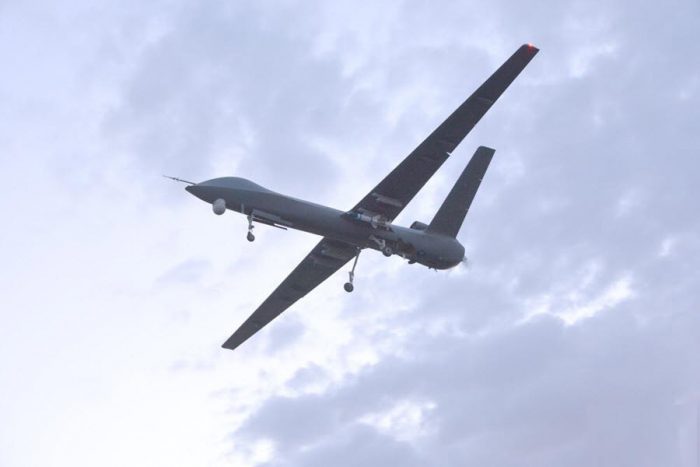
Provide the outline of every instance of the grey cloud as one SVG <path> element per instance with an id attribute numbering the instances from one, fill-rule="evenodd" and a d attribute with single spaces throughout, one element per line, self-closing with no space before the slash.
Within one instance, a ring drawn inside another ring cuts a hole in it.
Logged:
<path id="1" fill-rule="evenodd" d="M 267 346 L 265 350 L 266 353 L 277 353 L 282 352 L 303 335 L 305 329 L 302 323 L 295 319 L 291 318 L 283 321 L 280 325 L 270 329 L 269 335 L 266 340 Z"/>
<path id="2" fill-rule="evenodd" d="M 325 154 L 320 153 L 310 144 L 309 135 L 336 130 L 344 113 L 343 81 L 339 64 L 329 59 L 313 57 L 310 35 L 287 21 L 289 10 L 242 5 L 208 4 L 188 5 L 172 18 L 171 30 L 146 50 L 130 80 L 129 91 L 123 97 L 122 103 L 113 110 L 105 126 L 108 135 L 133 150 L 145 167 L 165 166 L 193 177 L 218 176 L 208 168 L 213 159 L 224 154 L 231 162 L 231 175 L 236 165 L 237 175 L 248 176 L 281 191 L 304 193 L 310 188 L 317 194 L 329 189 L 336 178 L 336 169 Z"/>
<path id="3" fill-rule="evenodd" d="M 439 465 L 462 465 L 464 460 L 489 462 L 493 465 L 555 465 L 565 460 L 572 465 L 588 465 L 596 461 L 604 465 L 677 465 L 678 447 L 673 433 L 680 414 L 674 403 L 689 377 L 682 354 L 690 349 L 668 345 L 673 329 L 636 325 L 632 314 L 620 310 L 618 319 L 595 319 L 585 325 L 564 328 L 554 320 L 542 319 L 484 339 L 461 339 L 442 336 L 429 340 L 423 337 L 408 359 L 387 359 L 341 387 L 323 394 L 272 400 L 244 428 L 243 433 L 264 435 L 280 443 L 279 459 L 297 458 L 295 465 L 303 465 L 330 447 L 366 413 L 391 406 L 392 401 L 407 397 L 425 397 L 437 403 L 430 421 L 438 432 L 415 442 L 412 447 L 417 452 L 430 453 L 432 463 Z M 364 444 L 347 445 L 342 456 L 353 456 Z M 375 442 L 386 436 L 375 432 Z M 312 446 L 300 451 L 299 446 Z M 379 455 L 374 462 L 380 466 Z"/>
<path id="4" fill-rule="evenodd" d="M 283 460 L 272 462 L 271 465 L 298 465 L 302 463 L 311 466 L 327 466 L 329 461 L 338 466 L 372 465 L 370 464 L 383 465 L 419 466 L 425 465 L 431 461 L 416 453 L 408 443 L 398 442 L 387 436 L 379 436 L 370 429 L 359 425 L 354 425 L 341 433 L 334 433 L 334 437 L 329 442 L 311 450 L 307 455 L 290 458 L 288 462 Z M 350 451 L 353 455 L 347 455 Z"/>
<path id="5" fill-rule="evenodd" d="M 319 383 L 324 384 L 328 382 L 328 376 L 324 368 L 317 365 L 309 365 L 311 366 L 304 367 L 295 372 L 294 376 L 287 382 L 287 386 L 296 391 L 305 391 L 305 389 Z"/>
<path id="6" fill-rule="evenodd" d="M 191 259 L 180 263 L 167 271 L 156 280 L 156 282 L 162 285 L 188 283 L 197 283 L 205 272 L 209 269 L 210 265 L 207 261 L 196 259 Z"/>

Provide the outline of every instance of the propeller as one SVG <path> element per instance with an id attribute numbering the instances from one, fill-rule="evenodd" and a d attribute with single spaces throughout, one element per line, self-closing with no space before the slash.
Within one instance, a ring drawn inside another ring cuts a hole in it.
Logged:
<path id="1" fill-rule="evenodd" d="M 473 264 L 472 260 L 470 260 L 465 256 L 464 256 L 461 262 L 467 270 L 471 270 L 473 266 Z"/>

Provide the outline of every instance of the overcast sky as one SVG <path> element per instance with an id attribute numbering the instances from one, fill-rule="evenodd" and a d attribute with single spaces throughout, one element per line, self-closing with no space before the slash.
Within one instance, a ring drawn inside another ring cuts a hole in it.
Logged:
<path id="1" fill-rule="evenodd" d="M 641 1 L 388 1 L 382 2 L 129 0 L 112 2 L 0 0 L 0 219 L 0 466 L 447 466 L 698 467 L 700 410 L 700 6 L 697 0 Z M 528 41 L 542 50 L 396 222 L 428 221 L 479 144 L 498 150 L 459 237 L 467 249 L 470 265 L 439 273 L 370 251 L 360 257 L 354 294 L 343 292 L 347 266 L 233 353 L 219 346 L 319 240 L 308 234 L 259 227 L 255 244 L 245 241 L 246 221 L 241 215 L 213 216 L 211 209 L 161 173 L 198 181 L 225 175 L 247 177 L 270 189 L 342 209 L 351 208 L 513 52 Z"/>

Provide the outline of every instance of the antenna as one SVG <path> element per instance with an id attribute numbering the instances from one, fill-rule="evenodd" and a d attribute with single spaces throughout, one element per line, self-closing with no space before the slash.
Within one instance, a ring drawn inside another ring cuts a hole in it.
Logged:
<path id="1" fill-rule="evenodd" d="M 185 183 L 191 185 L 196 185 L 196 183 L 182 179 L 175 177 L 164 175 L 163 176 L 163 177 L 179 182 Z"/>

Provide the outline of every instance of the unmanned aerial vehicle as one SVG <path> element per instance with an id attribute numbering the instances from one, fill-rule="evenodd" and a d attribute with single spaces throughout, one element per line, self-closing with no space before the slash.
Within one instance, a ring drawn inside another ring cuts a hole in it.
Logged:
<path id="1" fill-rule="evenodd" d="M 454 267 L 463 261 L 465 249 L 456 237 L 494 153 L 493 149 L 481 146 L 476 151 L 445 200 L 429 223 L 415 221 L 407 229 L 392 222 L 451 154 L 470 131 L 539 51 L 536 47 L 527 44 L 522 46 L 388 175 L 350 210 L 344 211 L 276 193 L 253 182 L 240 177 L 220 177 L 198 183 L 175 179 L 189 184 L 185 189 L 191 194 L 212 205 L 213 212 L 219 216 L 229 210 L 244 214 L 248 220 L 247 240 L 254 241 L 253 229 L 256 223 L 287 229 L 291 228 L 322 236 L 321 240 L 291 273 L 232 335 L 222 346 L 228 349 L 236 348 L 351 260 L 353 264 L 344 287 L 347 292 L 353 292 L 355 268 L 361 251 L 366 248 L 377 250 L 387 256 L 398 255 L 409 262 L 440 270 Z"/>

